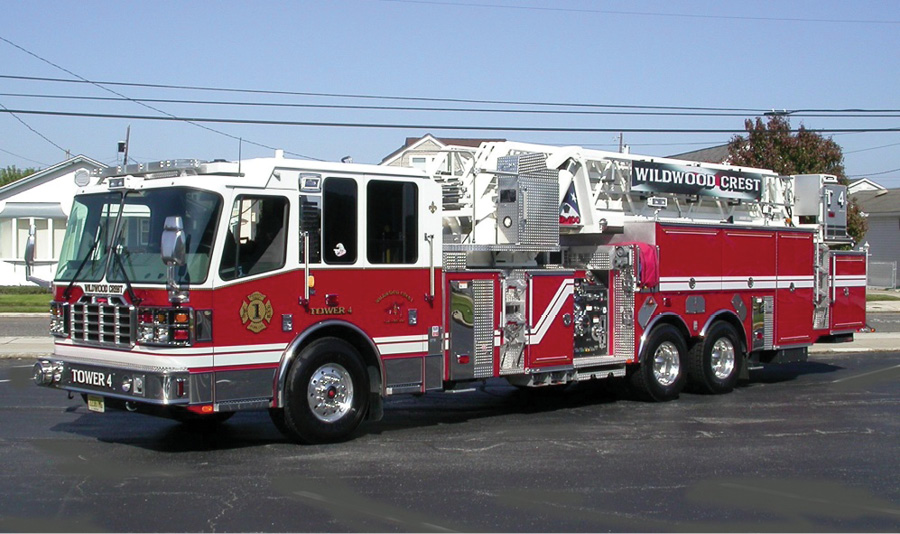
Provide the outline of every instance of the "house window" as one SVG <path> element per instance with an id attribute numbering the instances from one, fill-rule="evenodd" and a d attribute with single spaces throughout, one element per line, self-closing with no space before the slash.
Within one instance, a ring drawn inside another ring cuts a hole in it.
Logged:
<path id="1" fill-rule="evenodd" d="M 414 168 L 419 169 L 425 170 L 426 166 L 433 160 L 433 156 L 421 156 L 411 155 L 410 158 L 410 166 Z"/>
<path id="2" fill-rule="evenodd" d="M 61 244 L 60 227 L 64 234 L 65 228 L 61 220 L 54 221 L 53 219 L 20 217 L 20 218 L 0 219 L 0 258 L 22 260 L 24 257 L 31 224 L 35 225 L 35 260 L 50 260 L 57 259 Z"/>
<path id="3" fill-rule="evenodd" d="M 0 258 L 13 258 L 13 248 L 14 238 L 13 230 L 15 223 L 15 219 L 0 219 L 0 246 Z"/>

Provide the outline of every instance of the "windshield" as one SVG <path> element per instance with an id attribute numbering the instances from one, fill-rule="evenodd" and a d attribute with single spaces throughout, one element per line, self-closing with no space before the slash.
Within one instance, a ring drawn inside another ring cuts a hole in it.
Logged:
<path id="1" fill-rule="evenodd" d="M 108 270 L 107 280 L 111 282 L 154 283 L 164 284 L 166 280 L 166 266 L 161 260 L 160 245 L 165 218 L 179 215 L 182 219 L 187 240 L 186 265 L 177 269 L 176 278 L 179 283 L 200 283 L 206 280 L 217 223 L 221 209 L 221 198 L 213 193 L 186 188 L 127 191 L 123 205 L 121 192 L 77 196 L 68 222 L 56 278 L 61 281 L 71 281 L 81 267 L 77 281 L 94 282 L 101 280 Z M 121 204 L 121 220 L 117 238 L 112 239 Z M 117 256 L 114 261 L 110 261 L 111 256 Z"/>

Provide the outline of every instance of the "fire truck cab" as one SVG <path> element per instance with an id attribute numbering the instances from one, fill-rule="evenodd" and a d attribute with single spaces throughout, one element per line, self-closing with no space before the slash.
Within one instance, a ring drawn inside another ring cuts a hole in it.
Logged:
<path id="1" fill-rule="evenodd" d="M 805 359 L 807 346 L 818 341 L 843 341 L 865 325 L 865 253 L 832 251 L 831 245 L 846 243 L 846 191 L 827 175 L 780 177 L 768 171 L 562 147 L 487 142 L 468 154 L 446 154 L 464 161 L 458 172 L 316 162 L 275 157 L 236 162 L 183 160 L 110 168 L 96 174 L 76 195 L 55 280 L 50 329 L 55 338 L 54 354 L 35 363 L 35 383 L 82 394 L 92 412 L 120 408 L 192 421 L 221 421 L 240 410 L 267 409 L 278 428 L 298 442 L 330 442 L 348 438 L 364 418 L 380 419 L 385 396 L 467 388 L 474 381 L 502 377 L 520 387 L 558 386 L 584 380 L 624 377 L 644 399 L 660 401 L 675 399 L 686 385 L 704 393 L 728 393 L 752 364 Z"/>

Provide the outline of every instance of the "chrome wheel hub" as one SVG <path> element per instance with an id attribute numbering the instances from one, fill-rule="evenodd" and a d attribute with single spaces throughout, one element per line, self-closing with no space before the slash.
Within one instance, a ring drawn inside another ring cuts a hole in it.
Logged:
<path id="1" fill-rule="evenodd" d="M 350 373 L 341 365 L 334 363 L 330 363 L 322 366 L 314 372 L 310 378 L 307 397 L 309 406 L 314 416 L 321 421 L 329 423 L 337 421 L 351 409 L 354 392 Z"/>
<path id="2" fill-rule="evenodd" d="M 716 378 L 722 380 L 728 378 L 734 370 L 735 364 L 735 350 L 731 341 L 727 337 L 717 339 L 712 348 L 710 362 L 712 370 Z"/>
<path id="3" fill-rule="evenodd" d="M 654 353 L 653 358 L 653 372 L 655 380 L 662 386 L 668 386 L 674 383 L 677 379 L 679 375 L 680 365 L 680 358 L 677 348 L 673 343 L 666 341 L 659 346 Z"/>

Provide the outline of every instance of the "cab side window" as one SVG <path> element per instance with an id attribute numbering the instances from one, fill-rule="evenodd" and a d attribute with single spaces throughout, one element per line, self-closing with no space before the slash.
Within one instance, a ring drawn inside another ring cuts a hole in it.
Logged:
<path id="1" fill-rule="evenodd" d="M 288 200 L 283 197 L 241 195 L 237 198 L 233 206 L 229 223 L 229 229 L 224 247 L 219 273 L 222 280 L 230 280 L 279 269 L 285 265 L 289 206 Z"/>
<path id="2" fill-rule="evenodd" d="M 415 264 L 418 258 L 418 226 L 417 187 L 415 183 L 372 180 L 367 184 L 367 258 L 370 264 Z"/>
<path id="3" fill-rule="evenodd" d="M 322 255 L 327 264 L 352 264 L 356 262 L 358 253 L 357 234 L 357 219 L 358 200 L 357 181 L 347 178 L 335 178 L 331 177 L 324 180 L 323 189 L 322 234 Z"/>

